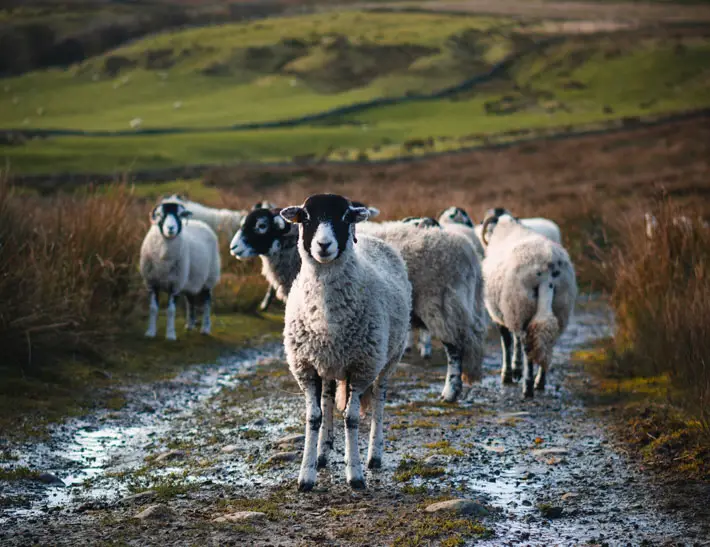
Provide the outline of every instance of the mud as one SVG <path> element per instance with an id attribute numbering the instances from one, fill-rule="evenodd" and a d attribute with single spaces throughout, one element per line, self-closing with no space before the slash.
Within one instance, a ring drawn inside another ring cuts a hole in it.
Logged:
<path id="1" fill-rule="evenodd" d="M 598 413 L 585 408 L 578 393 L 587 379 L 583 370 L 569 363 L 570 353 L 610 333 L 612 319 L 603 302 L 585 299 L 556 349 L 555 365 L 549 375 L 547 390 L 532 401 L 522 400 L 519 386 L 501 387 L 499 375 L 500 344 L 490 336 L 483 382 L 468 389 L 459 403 L 450 405 L 438 401 L 445 373 L 443 352 L 436 349 L 431 363 L 408 357 L 398 369 L 386 413 L 386 452 L 382 470 L 367 473 L 368 490 L 352 493 L 344 484 L 342 427 L 337 427 L 335 453 L 312 493 L 299 495 L 294 487 L 301 455 L 298 438 L 278 443 L 282 437 L 303 433 L 302 395 L 283 364 L 280 346 L 245 351 L 213 364 L 195 368 L 171 381 L 125 389 L 129 403 L 122 411 L 100 413 L 57 427 L 48 443 L 3 446 L 2 469 L 25 467 L 57 476 L 66 486 L 50 485 L 31 479 L 0 482 L 0 537 L 3 545 L 51 544 L 210 545 L 467 545 L 651 545 L 710 544 L 710 523 L 702 510 L 709 500 L 685 499 L 662 489 L 613 444 Z M 490 514 L 478 517 L 428 516 L 422 509 L 432 502 L 456 498 L 476 499 Z M 257 521 L 214 522 L 239 510 L 264 513 Z M 159 519 L 135 519 L 137 514 L 155 502 L 166 505 Z M 361 425 L 361 456 L 365 455 L 367 426 Z"/>

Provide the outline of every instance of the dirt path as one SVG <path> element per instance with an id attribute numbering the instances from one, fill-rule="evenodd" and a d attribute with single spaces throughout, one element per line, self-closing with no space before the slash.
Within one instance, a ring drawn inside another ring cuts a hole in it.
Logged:
<path id="1" fill-rule="evenodd" d="M 522 0 L 482 0 L 430 1 L 365 2 L 356 4 L 356 7 L 374 9 L 419 9 L 462 13 L 483 14 L 518 17 L 575 20 L 614 21 L 636 24 L 694 22 L 710 22 L 710 4 L 680 4 L 676 2 L 619 2 L 603 1 L 589 2 Z M 596 31 L 615 30 L 601 25 Z"/>
<path id="2" fill-rule="evenodd" d="M 437 401 L 444 375 L 443 354 L 437 351 L 432 364 L 413 360 L 399 368 L 386 413 L 386 454 L 383 471 L 368 474 L 368 490 L 354 493 L 344 486 L 342 428 L 337 428 L 335 454 L 327 471 L 320 471 L 315 492 L 306 495 L 295 492 L 303 424 L 302 396 L 279 358 L 280 348 L 241 353 L 213 366 L 197 368 L 171 382 L 129 389 L 130 404 L 120 411 L 78 419 L 57 430 L 50 443 L 8 448 L 20 460 L 0 464 L 4 468 L 22 465 L 55 474 L 68 486 L 60 487 L 29 480 L 0 483 L 0 536 L 3 545 L 57 544 L 204 545 L 452 545 L 709 544 L 710 522 L 693 519 L 693 506 L 703 500 L 673 501 L 615 449 L 597 415 L 587 411 L 569 386 L 584 384 L 584 372 L 566 363 L 572 351 L 609 332 L 608 310 L 599 302 L 581 303 L 574 321 L 560 343 L 546 393 L 532 401 L 521 400 L 518 386 L 501 389 L 498 370 L 500 356 L 497 342 L 491 337 L 483 382 L 469 390 L 460 404 L 450 405 Z M 435 501 L 455 498 L 475 500 L 476 517 L 424 513 L 423 508 Z M 133 518 L 148 506 L 163 503 L 164 518 Z M 240 511 L 260 512 L 255 521 L 230 522 L 226 517 Z M 365 430 L 361 429 L 361 455 L 365 453 Z"/>

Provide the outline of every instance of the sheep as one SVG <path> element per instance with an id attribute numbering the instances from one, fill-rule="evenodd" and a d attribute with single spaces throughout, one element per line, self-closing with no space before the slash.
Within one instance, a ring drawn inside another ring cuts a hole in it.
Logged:
<path id="1" fill-rule="evenodd" d="M 484 248 L 480 238 L 480 233 L 476 232 L 474 224 L 470 217 L 464 209 L 457 207 L 450 207 L 441 213 L 438 220 L 443 229 L 462 235 L 468 238 L 473 246 L 480 261 L 484 260 Z"/>
<path id="2" fill-rule="evenodd" d="M 368 219 L 368 208 L 354 206 L 344 197 L 331 194 L 310 196 L 302 206 L 287 207 L 279 213 L 287 221 L 299 225 L 298 250 L 302 264 L 286 303 L 284 341 L 289 368 L 305 395 L 307 420 L 304 450 L 298 485 L 300 491 L 312 490 L 318 469 L 327 465 L 327 453 L 333 442 L 333 405 L 337 395 L 338 407 L 345 411 L 346 480 L 352 489 L 361 489 L 366 487 L 358 447 L 358 431 L 361 406 L 366 409 L 370 396 L 374 397 L 367 465 L 372 469 L 381 467 L 383 447 L 383 414 L 388 380 L 404 350 L 411 311 L 412 294 L 406 266 L 399 252 L 381 240 L 365 236 L 356 238 L 355 224 Z"/>
<path id="3" fill-rule="evenodd" d="M 179 202 L 193 214 L 192 218 L 204 222 L 217 234 L 226 234 L 230 239 L 238 229 L 242 219 L 249 212 L 244 210 L 219 209 L 206 206 L 190 200 L 178 194 L 173 194 L 164 198 L 163 201 L 170 202 Z"/>
<path id="4" fill-rule="evenodd" d="M 359 232 L 380 238 L 400 251 L 407 265 L 413 290 L 412 328 L 425 328 L 430 334 L 443 342 L 447 354 L 448 368 L 442 398 L 449 402 L 456 401 L 462 390 L 462 378 L 468 382 L 480 379 L 485 329 L 483 297 L 483 280 L 478 259 L 473 247 L 468 240 L 461 235 L 434 228 L 422 229 L 405 222 L 366 223 L 358 227 Z"/>
<path id="5" fill-rule="evenodd" d="M 435 219 L 431 217 L 416 217 L 410 216 L 402 219 L 401 218 L 401 222 L 406 223 L 410 223 L 415 226 L 419 228 L 440 228 L 441 226 L 439 222 Z"/>
<path id="6" fill-rule="evenodd" d="M 262 261 L 262 274 L 269 283 L 269 288 L 260 306 L 262 312 L 269 306 L 274 296 L 284 303 L 301 266 L 300 256 L 296 247 L 298 236 L 297 229 L 286 223 L 280 215 L 280 208 L 266 208 L 256 207 L 243 220 L 240 228 L 234 236 L 230 244 L 230 253 L 239 260 L 245 260 L 259 255 Z"/>
<path id="7" fill-rule="evenodd" d="M 483 263 L 483 271 L 485 282 L 485 302 L 489 315 L 500 331 L 503 354 L 501 377 L 504 384 L 523 378 L 523 397 L 533 398 L 534 389 L 544 390 L 546 371 L 550 364 L 554 345 L 557 339 L 565 329 L 570 319 L 577 293 L 575 272 L 567 251 L 559 244 L 525 226 L 518 220 L 508 214 L 497 216 L 493 214 L 485 219 L 483 226 L 483 241 L 486 246 L 486 257 Z M 538 374 L 533 386 L 533 363 L 539 364 Z"/>
<path id="8" fill-rule="evenodd" d="M 545 218 L 537 217 L 529 218 L 518 219 L 521 224 L 527 228 L 546 237 L 551 240 L 559 244 L 562 243 L 560 227 L 553 221 Z M 495 217 L 497 218 L 506 215 L 513 216 L 509 210 L 501 207 L 496 207 L 486 211 L 484 218 Z M 479 236 L 482 237 L 483 223 L 478 230 Z"/>
<path id="9" fill-rule="evenodd" d="M 144 121 L 140 118 L 134 118 L 130 120 L 129 125 L 131 129 L 138 129 L 142 126 L 143 122 Z"/>
<path id="10" fill-rule="evenodd" d="M 646 236 L 648 240 L 653 240 L 659 228 L 658 218 L 650 212 L 646 212 L 644 215 Z M 694 224 L 692 219 L 690 217 L 683 215 L 673 216 L 671 220 L 674 227 L 687 234 L 692 233 Z M 709 229 L 710 225 L 700 217 L 698 217 L 698 225 L 704 229 Z"/>
<path id="11" fill-rule="evenodd" d="M 220 277 L 220 258 L 217 236 L 208 225 L 198 220 L 188 220 L 193 215 L 182 203 L 162 201 L 150 213 L 151 226 L 142 243 L 140 254 L 140 271 L 144 281 L 150 292 L 150 307 L 149 326 L 144 336 L 152 338 L 156 336 L 159 307 L 159 292 L 168 292 L 166 339 L 176 341 L 175 322 L 175 299 L 181 293 L 185 294 L 187 307 L 187 330 L 193 329 L 196 323 L 196 306 L 199 300 L 203 307 L 202 334 L 209 334 L 211 330 L 210 316 L 212 292 Z"/>

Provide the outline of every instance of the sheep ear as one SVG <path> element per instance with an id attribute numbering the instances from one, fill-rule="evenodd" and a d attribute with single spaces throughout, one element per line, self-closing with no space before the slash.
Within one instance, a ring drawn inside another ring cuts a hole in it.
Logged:
<path id="1" fill-rule="evenodd" d="M 188 210 L 184 210 L 179 214 L 180 218 L 187 219 L 192 217 L 193 215 L 194 214 L 190 211 Z"/>
<path id="2" fill-rule="evenodd" d="M 354 224 L 364 221 L 368 219 L 370 215 L 369 209 L 366 207 L 356 207 L 350 206 L 344 215 L 343 218 L 344 221 Z"/>
<path id="3" fill-rule="evenodd" d="M 252 210 L 262 209 L 262 202 L 260 201 L 253 206 Z"/>
<path id="4" fill-rule="evenodd" d="M 159 205 L 154 207 L 149 215 L 149 218 L 152 224 L 154 224 L 158 221 L 157 212 Z"/>
<path id="5" fill-rule="evenodd" d="M 275 225 L 279 231 L 284 231 L 286 228 L 286 223 L 284 219 L 279 215 L 277 214 L 274 218 L 274 223 Z"/>
<path id="6" fill-rule="evenodd" d="M 380 215 L 380 211 L 378 208 L 370 206 L 370 207 L 367 208 L 369 213 L 369 217 L 367 218 L 374 218 Z"/>
<path id="7" fill-rule="evenodd" d="M 304 219 L 304 211 L 302 207 L 298 206 L 293 206 L 284 208 L 280 212 L 280 216 L 288 222 L 293 223 L 302 223 Z"/>

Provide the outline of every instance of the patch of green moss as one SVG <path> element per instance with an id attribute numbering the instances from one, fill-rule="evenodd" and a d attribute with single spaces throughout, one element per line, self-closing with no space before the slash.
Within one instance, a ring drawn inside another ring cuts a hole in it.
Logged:
<path id="1" fill-rule="evenodd" d="M 423 485 L 418 486 L 414 486 L 409 484 L 405 484 L 407 485 L 402 486 L 402 492 L 406 494 L 413 495 L 423 495 L 427 493 L 427 487 Z"/>
<path id="2" fill-rule="evenodd" d="M 465 539 L 474 538 L 483 538 L 492 536 L 492 531 L 480 523 L 464 518 L 453 518 L 430 516 L 426 516 L 413 523 L 411 530 L 395 539 L 392 547 L 421 547 L 431 545 L 434 540 L 440 540 L 439 545 L 455 546 L 465 544 Z"/>
<path id="3" fill-rule="evenodd" d="M 464 452 L 451 446 L 450 442 L 446 440 L 442 440 L 437 442 L 427 443 L 424 445 L 425 447 L 436 451 L 436 453 L 444 455 L 457 456 L 464 456 Z"/>
<path id="4" fill-rule="evenodd" d="M 239 432 L 239 436 L 244 439 L 251 440 L 256 440 L 262 438 L 265 432 L 256 430 L 247 429 Z"/>
<path id="5" fill-rule="evenodd" d="M 438 424 L 434 422 L 420 419 L 411 422 L 403 421 L 392 425 L 391 429 L 395 430 L 415 428 L 419 428 L 430 429 L 438 427 Z"/>
<path id="6" fill-rule="evenodd" d="M 139 493 L 149 490 L 155 492 L 156 499 L 167 500 L 193 491 L 198 488 L 198 484 L 186 482 L 187 470 L 181 474 L 172 473 L 165 476 L 153 477 L 149 475 L 141 473 L 137 475 L 134 473 L 130 478 L 128 484 L 129 491 L 133 493 Z"/>
<path id="7" fill-rule="evenodd" d="M 420 477 L 424 479 L 438 477 L 444 475 L 445 471 L 443 468 L 434 466 L 427 466 L 421 461 L 409 456 L 405 456 L 400 462 L 393 476 L 394 480 L 400 482 L 406 482 L 415 477 Z"/>
<path id="8" fill-rule="evenodd" d="M 32 480 L 38 479 L 39 475 L 39 471 L 32 470 L 24 466 L 7 469 L 0 469 L 0 480 L 5 481 Z"/>

